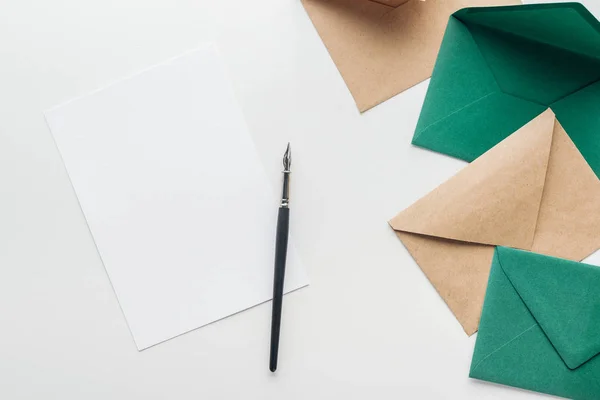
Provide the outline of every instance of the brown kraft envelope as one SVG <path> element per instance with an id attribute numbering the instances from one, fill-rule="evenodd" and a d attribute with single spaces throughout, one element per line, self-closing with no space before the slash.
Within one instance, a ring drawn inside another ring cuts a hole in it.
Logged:
<path id="1" fill-rule="evenodd" d="M 388 222 L 411 255 L 452 311 L 468 335 L 477 332 L 490 267 L 495 244 L 580 261 L 600 248 L 600 182 L 551 111 L 547 110 L 467 166 L 454 176 Z"/>
<path id="2" fill-rule="evenodd" d="M 450 14 L 464 7 L 520 4 L 519 0 L 338 0 L 301 0 L 306 10 L 357 104 L 359 111 L 363 112 L 430 77 Z"/>

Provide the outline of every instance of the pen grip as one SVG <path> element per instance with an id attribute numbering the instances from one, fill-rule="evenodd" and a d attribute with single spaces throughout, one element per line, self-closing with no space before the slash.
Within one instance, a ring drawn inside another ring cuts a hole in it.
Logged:
<path id="1" fill-rule="evenodd" d="M 270 369 L 273 373 L 277 367 L 282 306 L 282 300 L 284 288 L 284 282 L 289 230 L 289 208 L 285 207 L 281 207 L 278 214 L 276 240 L 273 293 L 272 314 L 271 337 L 270 364 Z"/>

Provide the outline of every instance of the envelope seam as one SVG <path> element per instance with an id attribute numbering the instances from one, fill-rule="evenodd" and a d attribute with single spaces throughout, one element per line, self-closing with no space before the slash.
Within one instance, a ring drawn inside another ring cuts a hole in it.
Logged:
<path id="1" fill-rule="evenodd" d="M 388 4 L 385 4 L 375 0 L 368 0 L 370 1 L 383 6 L 386 7 L 390 8 L 391 10 L 388 10 L 384 15 L 388 13 L 388 12 L 396 8 Z"/>
<path id="2" fill-rule="evenodd" d="M 479 102 L 492 95 L 499 93 L 498 91 L 494 91 L 494 92 L 489 93 L 473 101 L 453 112 L 438 120 L 430 124 L 417 133 L 413 139 L 413 141 L 417 139 L 426 131 L 433 126 L 434 126 L 444 121 L 449 118 L 453 115 L 469 107 L 478 102 Z"/>
<path id="3" fill-rule="evenodd" d="M 584 90 L 590 87 L 599 83 L 600 82 L 600 78 L 599 78 L 581 87 L 580 87 L 561 97 L 552 102 L 549 106 L 551 108 L 562 101 Z"/>
<path id="4" fill-rule="evenodd" d="M 490 357 L 498 352 L 528 332 L 534 328 L 539 325 L 536 323 L 531 326 L 510 340 L 505 343 L 501 346 L 487 355 L 480 361 L 475 366 L 472 371 L 474 371 L 485 361 Z"/>
<path id="5" fill-rule="evenodd" d="M 461 21 L 467 28 L 469 32 L 477 50 L 482 60 L 483 60 L 487 67 L 494 80 L 494 82 L 499 92 L 508 95 L 513 96 L 522 100 L 528 100 L 512 94 L 505 92 L 500 85 L 497 76 L 488 59 L 482 50 L 481 46 L 473 33 L 471 29 L 472 25 L 474 25 L 482 29 L 495 30 L 492 28 L 487 27 L 474 23 L 468 23 L 464 21 Z"/>
<path id="6" fill-rule="evenodd" d="M 533 232 L 533 234 L 529 250 L 532 250 L 535 243 L 536 234 L 538 229 L 539 221 L 542 208 L 542 204 L 544 199 L 544 195 L 548 186 L 546 185 L 548 178 L 548 170 L 550 166 L 550 157 L 552 156 L 552 152 L 554 140 L 554 132 L 556 127 L 557 121 L 556 116 L 553 123 L 551 136 L 546 166 L 544 177 L 542 192 L 539 200 L 538 209 L 535 226 Z"/>

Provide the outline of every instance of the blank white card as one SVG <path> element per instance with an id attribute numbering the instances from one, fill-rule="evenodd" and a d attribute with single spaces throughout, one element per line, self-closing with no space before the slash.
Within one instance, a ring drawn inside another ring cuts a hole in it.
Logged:
<path id="1" fill-rule="evenodd" d="M 132 77 L 48 111 L 46 116 L 92 234 L 137 346 L 140 350 L 269 300 L 272 296 L 275 231 L 278 202 L 277 193 L 269 184 L 216 48 L 210 45 L 144 71 Z M 286 275 L 286 292 L 307 285 L 307 278 L 290 242 Z M 273 154 L 272 162 L 279 163 L 283 154 Z"/>

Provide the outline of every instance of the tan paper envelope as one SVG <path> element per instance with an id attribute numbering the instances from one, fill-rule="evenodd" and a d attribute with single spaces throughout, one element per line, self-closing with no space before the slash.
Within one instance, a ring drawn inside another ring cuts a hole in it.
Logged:
<path id="1" fill-rule="evenodd" d="M 427 0 L 423 1 L 385 0 L 370 1 L 366 0 L 302 0 L 307 12 L 350 91 L 360 111 L 365 111 L 430 77 L 450 14 L 464 7 L 520 4 L 520 0 Z M 396 7 L 380 4 L 384 2 L 400 6 Z"/>
<path id="2" fill-rule="evenodd" d="M 477 331 L 490 267 L 495 244 L 579 261 L 600 248 L 600 181 L 579 152 L 551 110 L 547 110 L 464 168 L 460 172 L 392 219 L 389 223 L 412 256 L 447 304 L 469 336 Z"/>

